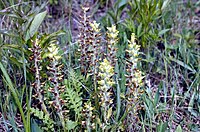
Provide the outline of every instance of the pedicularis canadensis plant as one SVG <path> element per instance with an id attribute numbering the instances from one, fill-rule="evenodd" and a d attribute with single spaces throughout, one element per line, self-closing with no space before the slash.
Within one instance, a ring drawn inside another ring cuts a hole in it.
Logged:
<path id="1" fill-rule="evenodd" d="M 126 92 L 127 100 L 127 111 L 129 111 L 129 113 L 127 117 L 128 125 L 128 129 L 131 131 L 136 131 L 136 124 L 139 119 L 137 113 L 140 107 L 139 104 L 139 99 L 141 95 L 142 92 L 143 94 L 143 90 L 141 88 L 143 85 L 143 81 L 142 81 L 144 77 L 143 78 L 142 73 L 141 71 L 137 69 L 138 58 L 140 47 L 140 46 L 136 44 L 135 39 L 135 35 L 136 34 L 132 33 L 131 38 L 131 40 L 127 42 L 129 42 L 127 50 L 126 50 L 128 58 L 127 57 L 127 63 L 126 67 L 127 75 L 126 74 L 127 80 L 127 84 L 126 82 L 127 90 L 127 94 Z"/>
<path id="2" fill-rule="evenodd" d="M 29 58 L 30 61 L 34 61 L 33 70 L 35 74 L 35 81 L 32 85 L 34 89 L 35 94 L 32 96 L 38 99 L 39 100 L 39 104 L 41 104 L 41 107 L 44 112 L 44 114 L 45 112 L 48 116 L 49 114 L 43 99 L 44 98 L 42 93 L 44 92 L 43 88 L 44 84 L 44 81 L 42 84 L 41 80 L 40 71 L 42 70 L 41 61 L 42 57 L 41 59 L 41 53 L 42 51 L 39 43 L 40 43 L 38 39 L 34 40 L 36 41 L 32 41 L 32 48 L 28 49 L 32 52 L 32 54 Z"/>
<path id="3" fill-rule="evenodd" d="M 64 123 L 68 120 L 67 113 L 68 111 L 65 109 L 64 108 L 66 104 L 67 101 L 66 100 L 62 98 L 62 94 L 65 90 L 65 86 L 63 85 L 62 84 L 64 74 L 63 76 L 62 71 L 62 66 L 59 62 L 61 58 L 62 57 L 58 54 L 59 50 L 58 46 L 52 43 L 48 49 L 50 53 L 48 56 L 50 60 L 50 64 L 49 67 L 47 67 L 50 73 L 49 82 L 50 80 L 50 89 L 49 87 L 48 91 L 53 94 L 52 99 L 49 103 L 54 107 L 57 112 L 59 118 L 61 122 L 63 128 L 67 130 L 65 126 L 66 123 Z"/>
<path id="4" fill-rule="evenodd" d="M 84 14 L 82 15 L 84 16 L 80 16 L 80 29 L 79 40 L 81 56 L 80 61 L 81 65 L 81 69 L 82 73 L 84 73 L 85 77 L 88 73 L 92 73 L 94 76 L 94 82 L 96 82 L 96 76 L 98 71 L 96 67 L 98 66 L 98 61 L 100 58 L 101 51 L 100 47 L 101 37 L 99 26 L 100 25 L 96 23 L 96 21 L 91 22 L 90 17 L 86 15 L 89 9 L 90 8 L 83 7 L 82 9 Z"/>
<path id="5" fill-rule="evenodd" d="M 112 111 L 113 98 L 112 97 L 113 93 L 111 92 L 114 84 L 115 84 L 113 77 L 114 73 L 114 68 L 111 64 L 107 59 L 104 59 L 103 62 L 100 63 L 100 68 L 99 66 L 100 71 L 99 74 L 100 80 L 98 82 L 99 86 L 98 88 L 99 92 L 98 97 L 100 98 L 100 102 L 101 110 L 103 118 L 102 127 L 104 131 L 107 125 L 110 125 L 110 119 Z"/>
<path id="6" fill-rule="evenodd" d="M 86 70 L 87 71 L 89 66 L 88 65 L 91 58 L 89 51 L 90 39 L 91 36 L 89 28 L 89 18 L 91 18 L 87 16 L 87 11 L 88 13 L 89 8 L 85 7 L 82 7 L 83 12 L 83 16 L 80 16 L 80 25 L 81 23 L 80 30 L 79 39 L 81 55 L 80 61 L 81 65 L 81 72 L 85 74 L 86 74 Z"/>

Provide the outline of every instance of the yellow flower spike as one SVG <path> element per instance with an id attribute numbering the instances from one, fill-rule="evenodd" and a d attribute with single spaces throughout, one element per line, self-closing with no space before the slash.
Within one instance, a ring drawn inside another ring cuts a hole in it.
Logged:
<path id="1" fill-rule="evenodd" d="M 137 45 L 135 41 L 136 40 L 135 35 L 133 32 L 131 35 L 131 40 L 127 42 L 129 42 L 128 47 L 128 49 L 126 51 L 129 53 L 130 57 L 131 55 L 130 60 L 133 64 L 134 68 L 137 68 L 135 67 L 137 64 L 138 60 L 137 56 L 138 58 L 140 47 L 140 45 Z"/>
<path id="2" fill-rule="evenodd" d="M 100 23 L 96 23 L 96 21 L 93 21 L 93 23 L 90 23 L 90 25 L 95 32 L 100 32 L 100 31 L 99 27 Z"/>
<path id="3" fill-rule="evenodd" d="M 137 69 L 137 64 L 139 59 L 138 57 L 139 55 L 140 45 L 137 45 L 135 40 L 136 40 L 134 32 L 133 34 L 132 32 L 130 41 L 128 41 L 128 46 L 126 51 L 130 57 L 128 58 L 129 60 L 127 63 L 127 83 L 126 85 L 128 89 L 127 96 L 128 96 L 127 105 L 128 103 L 127 110 L 131 110 L 129 109 L 133 107 L 132 106 L 133 104 L 137 104 L 132 111 L 129 112 L 129 118 L 127 118 L 127 122 L 132 122 L 132 120 L 136 120 L 138 117 L 137 113 L 141 106 L 139 101 L 140 97 L 143 92 L 141 88 L 143 85 L 143 80 L 144 76 L 143 76 L 141 71 Z"/>
<path id="4" fill-rule="evenodd" d="M 110 26 L 112 27 L 107 27 L 107 34 L 106 32 L 107 36 L 107 49 L 108 47 L 107 52 L 107 58 L 111 63 L 113 67 L 116 63 L 117 59 L 116 55 L 117 57 L 117 53 L 118 47 L 117 49 L 118 45 L 117 47 L 118 39 L 118 37 L 119 31 L 117 30 L 115 25 Z"/>
<path id="5" fill-rule="evenodd" d="M 115 67 L 111 66 L 111 62 L 110 62 L 106 59 L 104 59 L 102 63 L 101 61 L 99 68 L 100 72 L 99 75 L 101 79 L 102 80 L 98 81 L 99 87 L 98 87 L 100 91 L 99 96 L 101 98 L 101 102 L 100 103 L 102 107 L 106 107 L 106 110 L 108 106 L 109 108 L 109 105 L 105 103 L 108 101 L 109 101 L 109 104 L 112 104 L 112 99 L 111 97 L 112 93 L 108 92 L 112 87 L 115 83 L 112 77 L 114 74 L 114 68 Z"/>
<path id="6" fill-rule="evenodd" d="M 128 40 L 128 41 L 130 45 L 129 44 L 130 48 L 134 48 L 138 50 L 140 49 L 140 46 L 136 44 L 135 39 L 136 41 L 135 34 L 133 32 L 131 35 L 131 41 Z"/>

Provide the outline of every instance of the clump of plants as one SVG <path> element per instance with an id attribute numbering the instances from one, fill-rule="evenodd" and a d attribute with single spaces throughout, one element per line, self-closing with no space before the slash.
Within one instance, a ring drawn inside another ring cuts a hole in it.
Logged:
<path id="1" fill-rule="evenodd" d="M 64 68 L 61 59 L 62 58 L 61 54 L 63 53 L 57 44 L 53 41 L 48 43 L 47 49 L 42 48 L 41 41 L 37 39 L 31 43 L 32 45 L 30 49 L 32 53 L 29 59 L 33 60 L 33 65 L 35 73 L 34 78 L 35 82 L 32 84 L 33 88 L 33 97 L 39 100 L 37 105 L 31 108 L 31 113 L 36 117 L 43 122 L 40 126 L 43 130 L 53 131 L 57 129 L 66 131 L 71 130 L 76 130 L 80 129 L 90 131 L 94 130 L 105 131 L 109 131 L 124 130 L 134 122 L 129 121 L 132 116 L 125 118 L 124 117 L 131 114 L 136 118 L 139 118 L 137 111 L 139 111 L 139 98 L 142 94 L 143 78 L 141 71 L 137 69 L 139 51 L 139 47 L 136 43 L 134 34 L 131 35 L 131 39 L 128 43 L 126 53 L 131 59 L 127 59 L 125 68 L 126 70 L 126 85 L 127 91 L 123 96 L 126 98 L 121 98 L 120 90 L 117 91 L 117 87 L 121 85 L 116 81 L 120 79 L 116 75 L 120 71 L 117 71 L 118 57 L 117 59 L 118 47 L 118 37 L 119 31 L 117 30 L 115 24 L 107 28 L 107 32 L 104 34 L 100 29 L 100 24 L 95 21 L 92 22 L 85 14 L 81 24 L 81 31 L 78 42 L 79 46 L 77 50 L 80 55 L 80 69 L 75 70 L 71 69 L 69 70 Z M 119 106 L 121 102 L 127 103 L 126 107 L 122 109 L 121 106 Z M 84 15 L 89 8 L 83 7 Z M 45 71 L 47 76 L 40 76 Z M 122 114 L 123 118 L 120 115 L 122 110 L 126 111 Z M 122 123 L 126 120 L 130 125 Z M 77 73 L 79 70 L 81 75 L 78 77 Z M 52 122 L 48 124 L 46 121 L 48 120 Z M 132 104 L 137 104 L 137 107 L 133 106 Z M 102 42 L 103 38 L 107 41 Z M 119 111 L 118 115 L 115 114 Z M 116 98 L 118 98 L 116 102 Z"/>

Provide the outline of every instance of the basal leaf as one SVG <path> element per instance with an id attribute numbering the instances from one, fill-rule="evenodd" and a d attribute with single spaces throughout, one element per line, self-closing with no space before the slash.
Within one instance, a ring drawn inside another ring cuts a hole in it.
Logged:
<path id="1" fill-rule="evenodd" d="M 44 19 L 47 13 L 47 11 L 43 11 L 45 12 L 42 12 L 36 15 L 33 20 L 30 26 L 30 28 L 27 32 L 26 37 L 26 41 L 32 37 L 37 31 L 39 27 Z"/>
<path id="2" fill-rule="evenodd" d="M 179 124 L 175 132 L 182 132 L 182 129 L 180 125 Z"/>
<path id="3" fill-rule="evenodd" d="M 164 34 L 170 30 L 171 29 L 163 29 L 165 30 L 161 30 L 158 34 L 160 36 Z"/>

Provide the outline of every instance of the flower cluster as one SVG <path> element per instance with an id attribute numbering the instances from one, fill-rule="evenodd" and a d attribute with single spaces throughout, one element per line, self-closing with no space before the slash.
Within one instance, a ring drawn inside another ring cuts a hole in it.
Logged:
<path id="1" fill-rule="evenodd" d="M 41 80 L 40 71 L 42 70 L 42 66 L 40 65 L 41 59 L 41 53 L 42 51 L 40 46 L 39 41 L 37 38 L 35 41 L 32 41 L 33 45 L 31 49 L 30 47 L 29 49 L 32 53 L 32 54 L 29 58 L 30 61 L 34 61 L 34 66 L 33 70 L 35 74 L 35 82 L 31 85 L 35 88 L 34 89 L 35 94 L 32 96 L 39 100 L 39 104 L 41 104 L 41 107 L 44 112 L 49 116 L 49 114 L 47 110 L 45 103 L 44 105 L 43 94 L 41 93 L 44 93 L 43 87 L 45 82 L 42 82 Z"/>
<path id="2" fill-rule="evenodd" d="M 84 75 L 87 75 L 87 73 L 97 74 L 98 69 L 97 71 L 98 62 L 97 64 L 100 54 L 100 48 L 101 36 L 99 26 L 100 24 L 95 21 L 91 22 L 90 17 L 87 16 L 87 12 L 89 9 L 90 8 L 83 7 L 82 10 L 83 8 L 84 15 L 79 17 L 81 18 L 80 22 L 81 26 L 80 25 L 79 43 L 81 50 L 81 56 L 80 60 L 81 66 L 81 70 Z"/>
<path id="3" fill-rule="evenodd" d="M 126 74 L 127 80 L 126 84 L 127 88 L 127 94 L 128 100 L 127 104 L 128 104 L 127 110 L 129 111 L 129 115 L 127 116 L 130 118 L 127 118 L 128 122 L 131 122 L 131 124 L 129 123 L 130 124 L 129 129 L 130 131 L 134 131 L 136 130 L 133 123 L 137 121 L 138 119 L 137 113 L 140 108 L 140 107 L 138 104 L 139 99 L 141 94 L 143 91 L 141 88 L 143 85 L 143 78 L 142 73 L 141 71 L 137 69 L 138 58 L 140 47 L 140 46 L 136 44 L 135 39 L 135 35 L 133 32 L 131 35 L 131 39 L 129 42 L 128 47 L 126 51 L 128 55 L 127 55 L 128 57 L 126 69 L 127 71 L 127 76 Z"/>
<path id="4" fill-rule="evenodd" d="M 87 130 L 90 131 L 91 129 L 95 129 L 95 123 L 94 125 L 93 121 L 95 117 L 93 114 L 94 107 L 93 109 L 91 102 L 87 102 L 84 104 L 84 108 L 82 112 L 85 119 L 85 121 L 82 121 L 82 125 L 85 127 L 87 127 Z"/>
<path id="5" fill-rule="evenodd" d="M 100 105 L 103 110 L 104 114 L 104 119 L 107 125 L 109 118 L 109 110 L 112 104 L 113 104 L 113 100 L 111 96 L 112 94 L 111 89 L 115 83 L 113 78 L 112 80 L 112 78 L 114 74 L 114 68 L 111 64 L 107 59 L 104 59 L 103 62 L 100 63 L 100 68 L 99 66 L 100 71 L 99 74 L 100 80 L 98 81 L 99 87 L 98 86 L 99 91 Z"/>
<path id="6" fill-rule="evenodd" d="M 108 33 L 107 31 L 107 36 L 109 40 L 110 46 L 109 44 L 109 48 L 111 48 L 111 46 L 115 46 L 115 45 L 118 41 L 118 37 L 117 39 L 119 32 L 118 30 L 117 30 L 115 25 L 112 25 L 112 27 L 107 27 Z"/>
<path id="7" fill-rule="evenodd" d="M 89 47 L 90 42 L 91 43 L 90 39 L 89 39 L 91 35 L 90 34 L 91 31 L 89 29 L 90 17 L 87 16 L 87 11 L 88 13 L 89 9 L 88 7 L 82 7 L 83 12 L 83 16 L 80 16 L 80 23 L 81 25 L 79 29 L 80 30 L 79 39 L 79 43 L 81 51 L 80 64 L 81 62 L 81 70 L 84 75 L 87 73 L 87 70 L 89 66 L 88 65 L 88 60 L 90 60 L 90 56 L 88 51 Z"/>
<path id="8" fill-rule="evenodd" d="M 90 25 L 93 31 L 97 33 L 101 32 L 100 31 L 99 27 L 100 23 L 96 23 L 96 21 L 92 21 L 94 22 L 90 23 Z"/>
<path id="9" fill-rule="evenodd" d="M 101 36 L 99 26 L 101 24 L 97 23 L 95 22 L 97 21 L 92 21 L 94 22 L 90 23 L 91 30 L 90 35 L 91 35 L 89 40 L 90 42 L 90 46 L 88 50 L 89 50 L 90 54 L 89 56 L 91 56 L 88 58 L 91 58 L 90 63 L 91 65 L 90 66 L 92 67 L 92 71 L 91 72 L 95 75 L 97 75 L 98 69 L 98 62 L 100 58 L 101 53 L 100 48 L 101 48 L 100 41 L 101 43 L 101 38 L 100 38 Z"/>
<path id="10" fill-rule="evenodd" d="M 135 35 L 133 32 L 131 36 L 131 41 L 127 41 L 129 42 L 128 47 L 126 51 L 128 54 L 128 58 L 129 56 L 127 63 L 127 69 L 126 67 L 127 71 L 128 75 L 127 74 L 128 80 L 126 81 L 128 81 L 127 85 L 130 89 L 133 88 L 137 88 L 142 86 L 143 85 L 142 81 L 143 77 L 142 78 L 142 73 L 141 71 L 137 69 L 138 58 L 140 47 L 140 46 L 136 44 L 135 39 Z M 134 94 L 134 91 L 133 92 Z"/>
<path id="11" fill-rule="evenodd" d="M 63 128 L 65 128 L 65 121 L 67 118 L 65 119 L 66 116 L 68 111 L 63 108 L 65 105 L 65 104 L 67 101 L 62 98 L 61 97 L 61 93 L 63 93 L 65 88 L 62 84 L 64 74 L 63 76 L 62 71 L 62 65 L 59 64 L 59 61 L 61 57 L 58 53 L 59 52 L 59 48 L 58 46 L 54 44 L 50 44 L 49 48 L 48 49 L 50 53 L 49 52 L 48 56 L 51 61 L 50 65 L 46 68 L 49 70 L 50 75 L 48 79 L 49 79 L 50 83 L 50 88 L 48 90 L 53 96 L 52 101 L 49 101 L 50 105 L 54 107 L 55 108 L 60 119 L 62 124 Z"/>
<path id="12" fill-rule="evenodd" d="M 108 45 L 107 56 L 108 60 L 110 61 L 113 66 L 114 66 L 116 61 L 117 61 L 116 57 L 117 47 L 116 45 L 118 41 L 118 37 L 119 31 L 117 30 L 115 25 L 112 25 L 112 27 L 107 27 L 107 47 Z"/>
<path id="13" fill-rule="evenodd" d="M 128 40 L 129 44 L 128 45 L 128 50 L 126 50 L 128 53 L 130 57 L 129 60 L 133 65 L 132 64 L 133 68 L 136 68 L 137 67 L 138 59 L 139 52 L 140 48 L 140 45 L 137 45 L 135 41 L 135 35 L 133 32 L 131 35 L 131 41 Z"/>
<path id="14" fill-rule="evenodd" d="M 61 59 L 61 56 L 57 53 L 59 53 L 59 47 L 55 44 L 50 44 L 50 47 L 49 45 L 48 49 L 50 53 L 49 52 L 48 57 L 52 59 L 57 60 Z"/>

